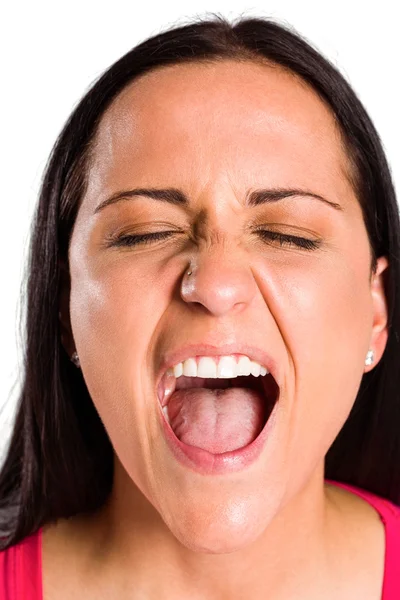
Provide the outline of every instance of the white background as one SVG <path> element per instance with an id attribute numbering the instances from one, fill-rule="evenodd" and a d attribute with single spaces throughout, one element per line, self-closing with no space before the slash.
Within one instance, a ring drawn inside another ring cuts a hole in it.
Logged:
<path id="1" fill-rule="evenodd" d="M 53 143 L 72 109 L 94 79 L 113 62 L 139 42 L 169 26 L 180 24 L 209 12 L 218 12 L 232 19 L 240 15 L 272 17 L 293 26 L 336 64 L 355 89 L 373 120 L 385 147 L 398 193 L 400 189 L 399 114 L 400 99 L 398 78 L 399 72 L 400 45 L 395 2 L 391 0 L 372 2 L 293 0 L 274 0 L 249 3 L 232 0 L 156 2 L 150 1 L 138 3 L 119 0 L 97 2 L 86 0 L 18 2 L 9 0 L 7 8 L 0 9 L 1 34 L 0 41 L 1 197 L 0 264 L 1 268 L 0 313 L 0 462 L 9 439 L 21 377 L 21 340 L 19 330 L 19 320 L 22 308 L 19 298 L 22 281 L 22 270 L 28 245 L 29 226 L 44 167 Z"/>

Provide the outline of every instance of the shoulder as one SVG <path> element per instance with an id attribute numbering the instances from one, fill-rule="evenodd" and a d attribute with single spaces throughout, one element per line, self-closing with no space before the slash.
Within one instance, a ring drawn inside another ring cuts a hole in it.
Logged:
<path id="1" fill-rule="evenodd" d="M 15 600 L 23 598 L 28 598 L 32 600 L 42 600 L 41 573 L 41 528 L 35 534 L 28 536 L 18 543 L 0 552 L 0 600 Z"/>

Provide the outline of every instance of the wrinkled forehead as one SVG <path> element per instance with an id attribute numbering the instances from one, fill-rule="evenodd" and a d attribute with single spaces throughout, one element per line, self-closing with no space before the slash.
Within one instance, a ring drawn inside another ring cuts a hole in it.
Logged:
<path id="1" fill-rule="evenodd" d="M 282 177 L 308 175 L 314 176 L 316 185 L 337 179 L 342 181 L 343 186 L 349 186 L 349 166 L 340 131 L 330 107 L 300 78 L 277 66 L 225 60 L 213 63 L 195 63 L 167 66 L 146 73 L 127 86 L 112 103 L 101 119 L 95 139 L 92 166 L 89 173 L 89 191 L 100 187 L 113 192 L 116 182 L 121 186 L 131 183 L 132 177 L 147 177 L 151 169 L 152 184 L 163 183 L 179 172 L 182 185 L 190 185 L 192 176 L 205 180 L 221 174 L 240 177 L 246 185 L 260 175 L 273 177 L 278 186 Z"/>

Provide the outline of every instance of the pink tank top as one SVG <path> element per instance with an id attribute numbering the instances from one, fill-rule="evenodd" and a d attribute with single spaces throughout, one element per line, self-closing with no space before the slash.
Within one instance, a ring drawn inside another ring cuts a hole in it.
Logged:
<path id="1" fill-rule="evenodd" d="M 0 553 L 0 600 L 43 600 L 41 550 L 41 537 L 42 529 L 17 544 Z M 400 508 L 387 500 L 356 487 L 334 481 L 328 480 L 328 482 L 346 489 L 362 497 L 377 510 L 385 526 L 386 538 L 385 571 L 381 600 L 400 600 Z"/>

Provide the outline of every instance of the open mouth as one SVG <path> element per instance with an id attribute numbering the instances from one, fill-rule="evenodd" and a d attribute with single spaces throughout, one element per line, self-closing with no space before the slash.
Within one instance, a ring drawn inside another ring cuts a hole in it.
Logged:
<path id="1" fill-rule="evenodd" d="M 174 376 L 164 377 L 160 384 L 158 392 L 159 399 L 165 418 L 176 437 L 185 444 L 205 450 L 212 454 L 223 454 L 247 446 L 255 440 L 264 428 L 279 398 L 280 389 L 273 376 L 269 373 L 263 376 L 256 377 L 252 375 L 240 376 L 229 379 L 219 378 L 206 378 L 181 376 L 176 379 Z"/>

